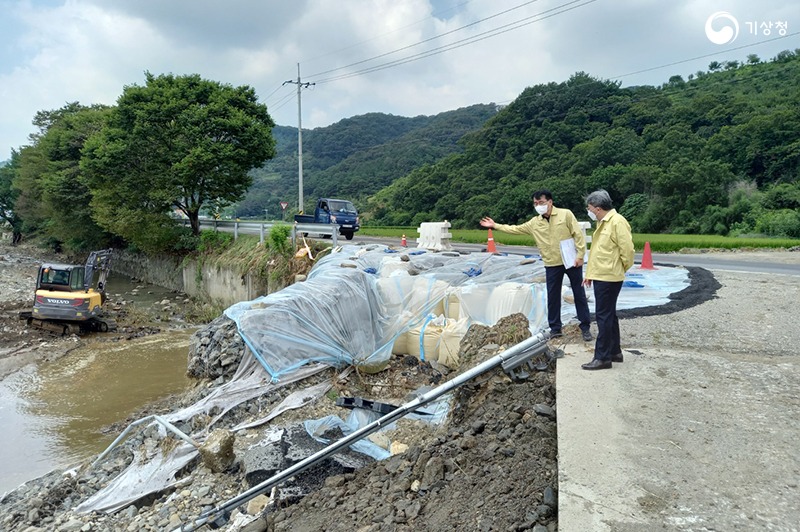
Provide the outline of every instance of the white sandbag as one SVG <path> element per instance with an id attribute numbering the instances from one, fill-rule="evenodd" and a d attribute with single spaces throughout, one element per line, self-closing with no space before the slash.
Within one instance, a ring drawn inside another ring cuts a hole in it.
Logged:
<path id="1" fill-rule="evenodd" d="M 404 332 L 399 334 L 396 338 L 393 343 L 392 350 L 392 354 L 397 355 L 402 355 L 409 354 L 408 345 L 408 332 Z"/>
<path id="2" fill-rule="evenodd" d="M 506 282 L 494 288 L 487 304 L 487 312 L 493 320 L 492 326 L 500 319 L 515 313 L 521 313 L 527 317 L 533 306 L 533 297 L 531 285 L 527 284 L 512 282 Z"/>
<path id="3" fill-rule="evenodd" d="M 412 291 L 405 309 L 420 315 L 432 314 L 437 316 L 444 314 L 444 297 L 449 284 L 445 281 L 433 279 L 429 277 L 417 276 L 414 282 Z"/>
<path id="4" fill-rule="evenodd" d="M 444 299 L 444 316 L 449 320 L 457 320 L 461 319 L 461 307 L 459 295 L 457 289 L 452 287 L 447 289 Z"/>
<path id="5" fill-rule="evenodd" d="M 381 278 L 390 277 L 396 275 L 407 275 L 410 266 L 410 262 L 403 262 L 396 258 L 389 259 L 387 258 L 382 263 L 378 273 Z"/>
<path id="6" fill-rule="evenodd" d="M 438 361 L 439 355 L 438 350 L 442 331 L 444 328 L 444 317 L 440 316 L 436 318 L 429 317 L 413 327 L 407 332 L 407 344 L 408 354 L 418 357 L 421 360 L 431 360 Z"/>
<path id="7" fill-rule="evenodd" d="M 414 288 L 415 278 L 405 275 L 397 275 L 389 277 L 376 279 L 376 283 L 381 313 L 387 316 L 395 316 L 400 314 L 406 307 Z"/>
<path id="8" fill-rule="evenodd" d="M 492 290 L 491 286 L 475 284 L 471 284 L 460 287 L 456 293 L 459 299 L 460 313 L 460 317 L 469 317 L 472 321 L 482 324 L 491 325 L 495 324 L 489 322 L 487 311 L 487 302 Z"/>
<path id="9" fill-rule="evenodd" d="M 416 315 L 443 314 L 444 305 L 443 300 L 446 290 L 449 286 L 447 282 L 426 277 L 416 276 L 409 276 L 401 274 L 377 279 L 376 284 L 378 290 L 379 300 L 385 315 L 390 316 L 397 315 L 404 311 L 410 312 Z"/>
<path id="10" fill-rule="evenodd" d="M 442 331 L 438 351 L 438 362 L 443 365 L 453 369 L 457 368 L 460 363 L 459 354 L 461 341 L 469 328 L 469 320 L 465 318 L 460 320 L 449 320 Z"/>

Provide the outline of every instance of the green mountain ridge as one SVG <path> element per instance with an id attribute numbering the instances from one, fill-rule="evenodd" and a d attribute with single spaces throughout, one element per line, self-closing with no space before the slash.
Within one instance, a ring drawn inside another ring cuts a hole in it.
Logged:
<path id="1" fill-rule="evenodd" d="M 318 196 L 335 196 L 354 200 L 366 225 L 411 226 L 426 221 L 448 220 L 457 228 L 475 228 L 480 217 L 489 215 L 500 221 L 519 224 L 532 216 L 530 197 L 534 189 L 549 188 L 559 204 L 582 215 L 586 193 L 605 187 L 636 231 L 743 235 L 800 236 L 800 192 L 798 182 L 800 160 L 800 93 L 796 87 L 800 68 L 799 51 L 784 51 L 766 63 L 752 54 L 744 61 L 710 62 L 708 70 L 686 76 L 672 76 L 663 86 L 625 86 L 578 72 L 566 81 L 529 86 L 509 106 L 477 105 L 437 115 L 410 118 L 374 113 L 349 118 L 327 127 L 303 131 L 304 195 L 307 209 Z M 273 129 L 278 155 L 253 173 L 255 182 L 235 212 L 240 215 L 261 216 L 265 207 L 274 214 L 281 199 L 290 202 L 289 215 L 297 209 L 297 129 L 280 125 Z"/>
<path id="2" fill-rule="evenodd" d="M 751 55 L 746 63 L 716 63 L 686 79 L 674 75 L 662 86 L 625 87 L 578 72 L 565 82 L 530 86 L 479 131 L 462 139 L 463 152 L 449 155 L 435 164 L 419 167 L 371 197 L 364 212 L 366 223 L 378 225 L 415 225 L 424 221 L 450 220 L 455 228 L 475 228 L 483 215 L 508 223 L 520 223 L 532 217 L 531 194 L 539 188 L 551 189 L 558 205 L 568 207 L 582 218 L 585 194 L 602 187 L 610 192 L 617 206 L 639 232 L 754 234 L 800 237 L 800 184 L 800 91 L 796 88 L 800 69 L 800 54 L 787 51 L 766 63 Z"/>
<path id="3" fill-rule="evenodd" d="M 432 163 L 447 155 L 459 151 L 458 141 L 465 134 L 478 129 L 498 111 L 494 104 L 479 104 L 431 116 L 403 117 L 389 114 L 371 113 L 342 120 L 330 126 L 302 131 L 303 154 L 304 198 L 307 209 L 312 205 L 316 197 L 341 197 L 365 204 L 366 198 L 419 166 Z M 276 157 L 266 163 L 263 167 L 252 172 L 254 182 L 245 198 L 236 206 L 237 216 L 262 216 L 265 207 L 274 215 L 280 201 L 287 201 L 292 206 L 288 212 L 296 211 L 298 192 L 297 128 L 278 126 L 272 129 L 276 144 Z"/>

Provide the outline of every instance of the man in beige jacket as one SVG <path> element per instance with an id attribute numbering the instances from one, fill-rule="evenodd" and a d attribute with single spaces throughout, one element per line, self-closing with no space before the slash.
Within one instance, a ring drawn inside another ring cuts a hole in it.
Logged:
<path id="1" fill-rule="evenodd" d="M 609 194 L 604 190 L 597 190 L 587 196 L 587 211 L 590 218 L 597 220 L 597 227 L 593 235 L 584 283 L 586 287 L 594 286 L 595 302 L 595 315 L 598 331 L 593 360 L 581 366 L 585 370 L 610 369 L 613 362 L 624 362 L 621 349 L 619 323 L 616 312 L 617 299 L 623 283 L 626 271 L 634 264 L 634 248 L 630 226 L 626 219 L 614 209 Z"/>
<path id="2" fill-rule="evenodd" d="M 584 341 L 593 340 L 590 330 L 590 315 L 585 291 L 582 284 L 583 280 L 582 270 L 586 246 L 583 234 L 573 213 L 569 210 L 554 207 L 551 191 L 539 190 L 533 193 L 533 203 L 538 215 L 522 225 L 509 225 L 495 223 L 490 217 L 484 217 L 480 222 L 481 226 L 512 234 L 524 234 L 532 236 L 544 262 L 546 275 L 548 318 L 551 336 L 555 337 L 562 336 L 561 303 L 563 278 L 565 274 L 569 278 L 574 298 L 577 316 Z M 570 241 L 574 242 L 575 258 L 571 264 L 564 264 L 562 256 L 562 241 Z"/>

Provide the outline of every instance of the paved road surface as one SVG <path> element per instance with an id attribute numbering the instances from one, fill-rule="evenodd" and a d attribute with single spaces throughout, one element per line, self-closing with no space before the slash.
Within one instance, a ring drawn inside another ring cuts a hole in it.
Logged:
<path id="1" fill-rule="evenodd" d="M 664 264 L 700 267 L 711 270 L 789 275 L 800 276 L 800 265 L 775 262 L 770 261 L 769 252 L 756 253 L 757 257 L 751 257 L 749 261 L 741 259 L 737 253 L 702 253 L 692 254 L 670 253 L 653 253 L 654 264 Z M 530 246 L 513 246 L 497 245 L 497 251 L 503 253 L 529 255 L 539 255 L 538 248 Z M 399 239 L 391 239 L 356 235 L 354 242 L 361 242 L 380 243 L 390 245 L 399 245 Z M 453 243 L 453 249 L 474 252 L 484 251 L 486 246 L 482 244 Z M 635 258 L 637 263 L 641 261 L 641 254 L 637 254 Z M 413 247 L 414 243 L 409 240 L 409 245 Z"/>

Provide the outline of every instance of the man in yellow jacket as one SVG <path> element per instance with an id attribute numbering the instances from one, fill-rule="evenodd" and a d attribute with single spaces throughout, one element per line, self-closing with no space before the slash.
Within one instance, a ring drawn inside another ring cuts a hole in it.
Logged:
<path id="1" fill-rule="evenodd" d="M 621 349 L 619 323 L 616 312 L 617 299 L 623 283 L 626 271 L 634 264 L 634 249 L 630 225 L 625 218 L 614 210 L 609 194 L 603 189 L 590 193 L 586 200 L 588 216 L 597 220 L 597 226 L 592 238 L 592 243 L 586 270 L 584 285 L 588 287 L 593 286 L 595 297 L 595 314 L 598 330 L 593 360 L 581 366 L 584 370 L 610 369 L 613 362 L 624 362 Z"/>
<path id="2" fill-rule="evenodd" d="M 569 210 L 554 207 L 551 191 L 539 190 L 533 193 L 534 206 L 538 215 L 522 225 L 509 225 L 495 223 L 490 217 L 485 217 L 480 221 L 481 226 L 512 234 L 524 234 L 532 236 L 541 255 L 545 266 L 548 304 L 548 319 L 551 336 L 562 336 L 561 303 L 561 295 L 564 274 L 569 278 L 574 298 L 577 316 L 584 341 L 593 340 L 590 330 L 590 315 L 585 291 L 582 284 L 583 280 L 582 270 L 586 246 L 583 234 L 573 213 Z M 574 245 L 575 257 L 571 264 L 564 264 L 562 256 L 562 241 L 571 241 Z"/>

